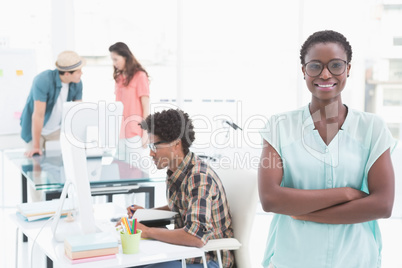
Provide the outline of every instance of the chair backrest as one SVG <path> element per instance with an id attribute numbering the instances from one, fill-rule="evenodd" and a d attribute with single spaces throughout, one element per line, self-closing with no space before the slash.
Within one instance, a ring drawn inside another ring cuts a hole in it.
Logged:
<path id="1" fill-rule="evenodd" d="M 255 216 L 258 199 L 257 188 L 257 172 L 252 170 L 242 169 L 218 169 L 216 171 L 220 178 L 224 186 L 228 200 L 232 217 L 232 223 L 235 237 L 242 245 L 239 250 L 234 251 L 237 265 L 238 268 L 247 268 L 251 267 L 249 248 L 249 240 Z"/>

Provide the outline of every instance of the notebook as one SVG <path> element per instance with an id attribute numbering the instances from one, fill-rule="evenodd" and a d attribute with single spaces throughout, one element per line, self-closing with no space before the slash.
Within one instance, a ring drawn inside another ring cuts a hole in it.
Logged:
<path id="1" fill-rule="evenodd" d="M 54 215 L 59 206 L 59 199 L 55 199 L 50 201 L 44 201 L 28 203 L 22 203 L 17 206 L 17 214 L 20 214 L 25 220 L 30 221 L 42 219 L 46 219 Z M 72 212 L 74 209 L 72 200 L 66 199 L 62 213 L 62 215 L 66 215 L 68 212 Z"/>
<path id="2" fill-rule="evenodd" d="M 72 252 L 98 249 L 118 247 L 118 241 L 116 238 L 114 233 L 110 232 L 99 232 L 95 233 L 80 235 L 74 235 L 66 237 L 64 241 L 65 249 Z"/>

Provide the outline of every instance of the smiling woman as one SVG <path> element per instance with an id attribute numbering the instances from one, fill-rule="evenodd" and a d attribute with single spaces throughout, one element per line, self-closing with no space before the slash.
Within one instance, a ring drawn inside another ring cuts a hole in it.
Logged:
<path id="1" fill-rule="evenodd" d="M 277 213 L 272 220 L 268 242 L 263 263 L 265 267 L 352 267 L 356 268 L 381 267 L 381 241 L 377 219 L 390 217 L 394 198 L 394 175 L 390 155 L 395 143 L 383 120 L 374 115 L 353 110 L 343 104 L 341 94 L 344 89 L 351 67 L 352 50 L 350 44 L 342 34 L 332 31 L 321 31 L 313 34 L 303 44 L 300 55 L 305 82 L 311 94 L 311 102 L 302 109 L 273 116 L 262 133 L 264 144 L 259 171 L 259 193 L 262 206 L 265 211 Z M 270 160 L 283 165 L 266 165 Z"/>

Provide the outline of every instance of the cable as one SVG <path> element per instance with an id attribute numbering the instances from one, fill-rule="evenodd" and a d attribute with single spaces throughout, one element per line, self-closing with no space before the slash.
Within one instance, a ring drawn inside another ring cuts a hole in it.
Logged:
<path id="1" fill-rule="evenodd" d="M 33 251 L 36 241 L 43 229 L 47 224 L 49 222 L 54 218 L 54 215 L 52 216 L 48 219 L 46 221 L 41 228 L 33 241 L 32 247 L 31 250 L 31 254 L 30 259 L 31 257 L 30 266 L 32 268 L 33 268 Z"/>
<path id="2" fill-rule="evenodd" d="M 239 126 L 232 122 L 230 122 L 226 120 L 223 122 L 227 124 L 230 126 L 235 130 L 238 129 L 242 130 L 243 129 L 239 127 Z"/>

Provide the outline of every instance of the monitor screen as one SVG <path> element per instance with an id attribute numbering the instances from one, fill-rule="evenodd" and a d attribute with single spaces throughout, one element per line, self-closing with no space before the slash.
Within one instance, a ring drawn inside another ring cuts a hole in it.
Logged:
<path id="1" fill-rule="evenodd" d="M 97 157 L 102 155 L 105 151 L 109 151 L 113 154 L 117 146 L 119 138 L 121 122 L 122 122 L 123 106 L 121 102 L 107 102 L 101 101 L 97 103 L 91 102 L 68 102 L 64 103 L 61 129 L 61 133 L 64 133 L 69 142 L 77 147 L 85 149 L 87 156 L 93 156 Z"/>

